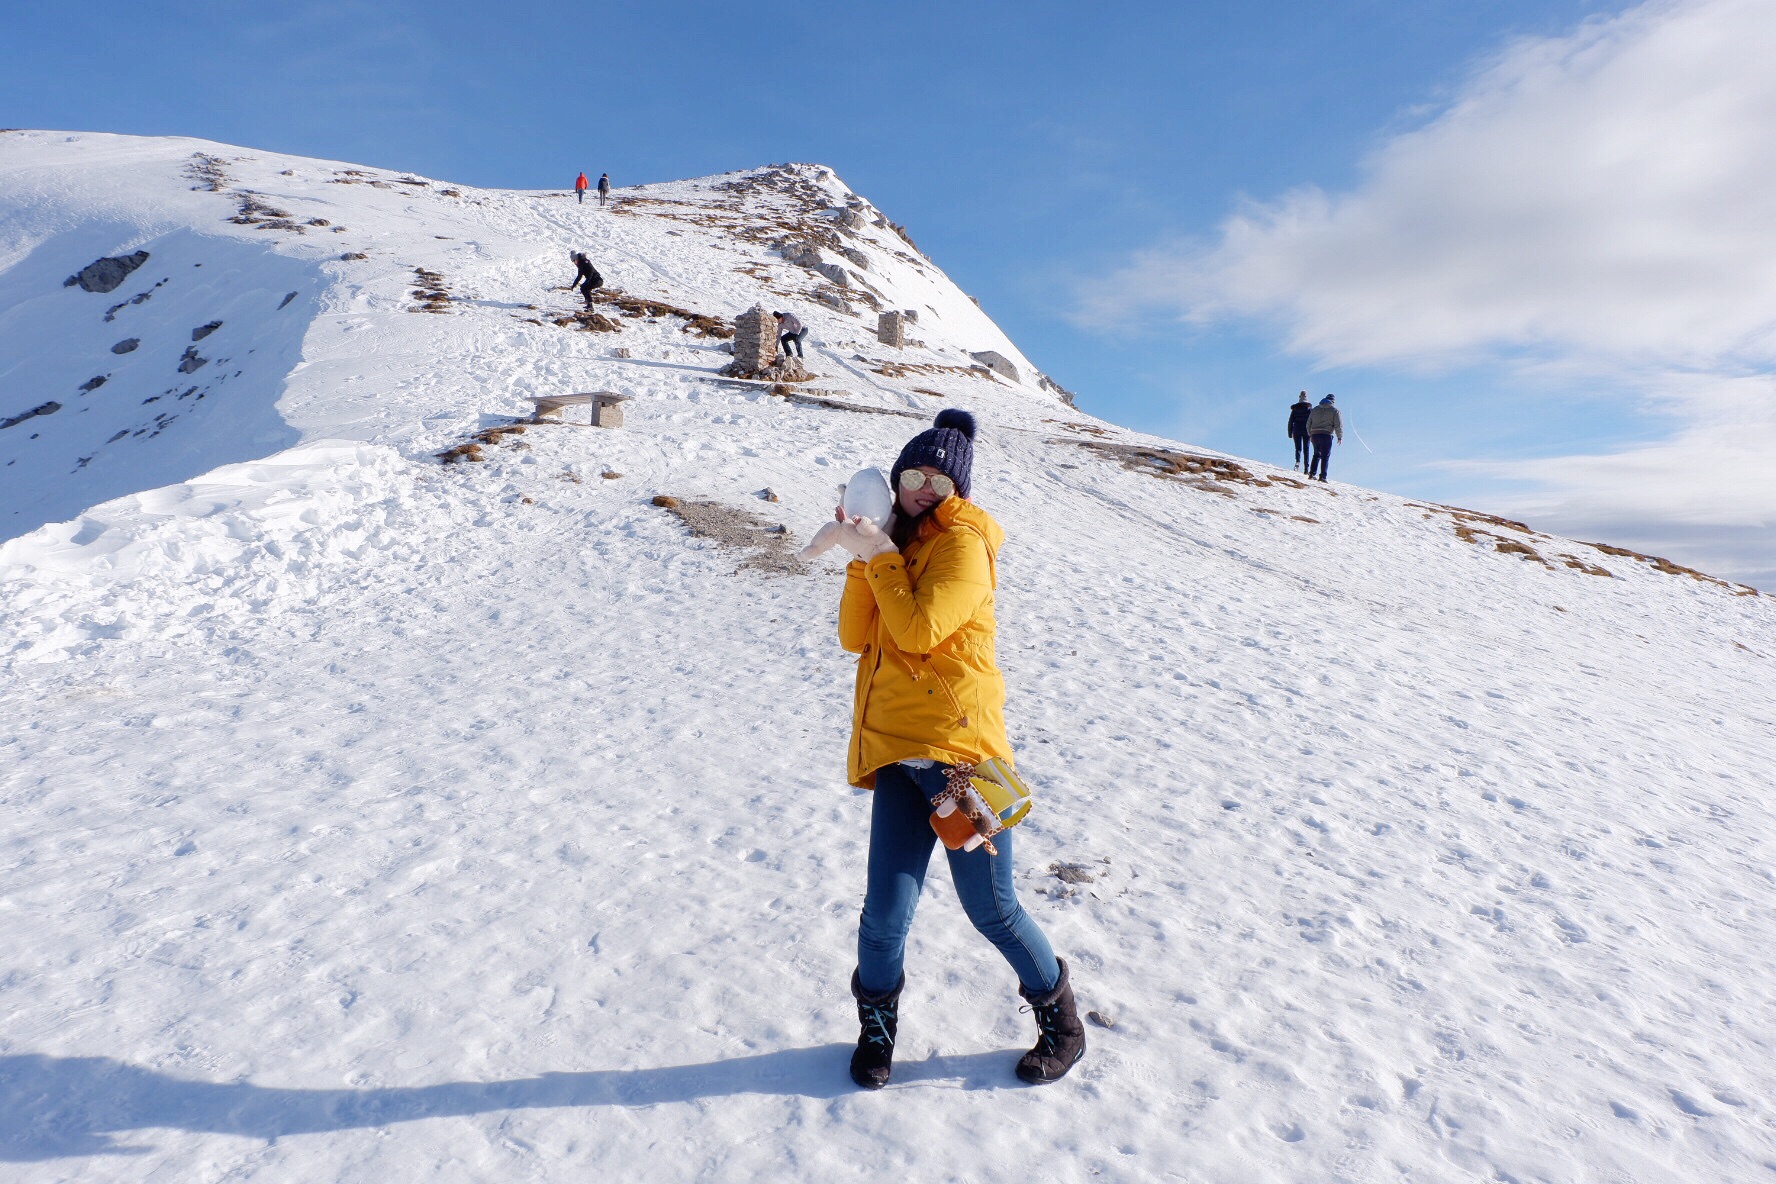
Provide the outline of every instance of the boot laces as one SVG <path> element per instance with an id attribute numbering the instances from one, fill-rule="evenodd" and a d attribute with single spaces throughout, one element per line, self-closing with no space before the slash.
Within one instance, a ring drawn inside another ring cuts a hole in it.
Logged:
<path id="1" fill-rule="evenodd" d="M 1039 1028 L 1037 1047 L 1038 1055 L 1052 1055 L 1058 1048 L 1058 1039 L 1062 1008 L 1058 1001 L 1047 1005 L 1030 1005 Z"/>
<path id="2" fill-rule="evenodd" d="M 871 1044 L 886 1048 L 892 1047 L 893 1038 L 887 1026 L 893 1014 L 887 1007 L 865 1003 L 861 1003 L 859 1007 L 863 1030 L 862 1036 Z"/>

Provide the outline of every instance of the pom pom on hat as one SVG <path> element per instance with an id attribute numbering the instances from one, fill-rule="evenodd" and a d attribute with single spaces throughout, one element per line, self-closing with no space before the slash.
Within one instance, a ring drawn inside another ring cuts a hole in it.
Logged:
<path id="1" fill-rule="evenodd" d="M 935 468 L 951 478 L 960 497 L 969 497 L 972 462 L 972 444 L 977 425 L 972 413 L 957 409 L 945 409 L 938 414 L 932 427 L 918 434 L 903 447 L 890 475 L 891 488 L 898 489 L 900 476 L 905 470 L 925 466 Z"/>
<path id="2" fill-rule="evenodd" d="M 953 429 L 960 432 L 972 441 L 976 433 L 976 421 L 971 413 L 958 409 L 946 409 L 939 412 L 934 422 L 934 427 L 940 429 Z"/>

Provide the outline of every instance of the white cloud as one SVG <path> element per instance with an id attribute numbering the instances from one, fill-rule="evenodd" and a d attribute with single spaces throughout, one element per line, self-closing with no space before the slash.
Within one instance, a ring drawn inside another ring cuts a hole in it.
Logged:
<path id="1" fill-rule="evenodd" d="M 1776 525 L 1776 471 L 1758 460 L 1772 431 L 1772 384 L 1760 375 L 1776 366 L 1776 30 L 1773 0 L 1657 0 L 1564 37 L 1516 42 L 1476 72 L 1434 120 L 1381 146 L 1353 192 L 1332 195 L 1310 186 L 1235 213 L 1208 249 L 1150 251 L 1089 294 L 1083 315 L 1137 307 L 1200 322 L 1256 320 L 1277 325 L 1289 350 L 1322 366 L 1376 366 L 1418 371 L 1497 363 L 1558 395 L 1562 373 L 1594 390 L 1599 378 L 1620 382 L 1648 409 L 1677 416 L 1670 443 L 1614 455 L 1488 466 L 1497 475 L 1542 483 L 1551 524 L 1580 520 L 1605 501 L 1669 525 Z M 1759 424 L 1755 447 L 1744 429 Z"/>

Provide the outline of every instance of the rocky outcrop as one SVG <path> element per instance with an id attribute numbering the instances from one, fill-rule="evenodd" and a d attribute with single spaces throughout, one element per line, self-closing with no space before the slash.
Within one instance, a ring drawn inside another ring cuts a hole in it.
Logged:
<path id="1" fill-rule="evenodd" d="M 8 429 L 35 417 L 51 414 L 61 409 L 61 403 L 53 401 L 49 401 L 27 411 L 0 421 L 0 430 Z"/>
<path id="2" fill-rule="evenodd" d="M 131 255 L 99 258 L 63 282 L 65 287 L 78 286 L 87 292 L 106 293 L 113 291 L 150 258 L 149 252 L 139 250 Z"/>
<path id="3" fill-rule="evenodd" d="M 1021 381 L 1017 368 L 1011 361 L 995 351 L 985 351 L 971 352 L 970 356 L 996 373 L 1014 383 Z"/>

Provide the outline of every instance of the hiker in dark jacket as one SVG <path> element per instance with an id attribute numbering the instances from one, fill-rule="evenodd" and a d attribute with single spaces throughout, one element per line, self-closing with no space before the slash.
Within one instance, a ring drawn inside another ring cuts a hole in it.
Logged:
<path id="1" fill-rule="evenodd" d="M 597 186 L 601 205 L 607 202 L 612 187 L 607 173 L 602 173 Z"/>
<path id="2" fill-rule="evenodd" d="M 1308 472 L 1311 480 L 1317 474 L 1320 481 L 1325 482 L 1328 478 L 1329 457 L 1335 433 L 1338 442 L 1342 444 L 1342 423 L 1340 414 L 1334 403 L 1335 396 L 1329 393 L 1308 415 L 1306 425 L 1312 448 Z"/>
<path id="3" fill-rule="evenodd" d="M 574 250 L 570 255 L 576 266 L 577 272 L 575 279 L 570 283 L 570 288 L 577 288 L 584 296 L 586 308 L 591 309 L 593 302 L 593 292 L 602 286 L 602 277 L 585 254 Z"/>
<path id="4" fill-rule="evenodd" d="M 1295 457 L 1294 468 L 1299 471 L 1307 467 L 1310 457 L 1309 435 L 1306 426 L 1308 418 L 1313 408 L 1306 391 L 1301 391 L 1297 403 L 1291 406 L 1287 429 L 1289 438 L 1294 442 Z"/>
<path id="5" fill-rule="evenodd" d="M 792 345 L 797 358 L 804 357 L 802 343 L 808 331 L 794 314 L 779 311 L 772 314 L 778 321 L 779 346 L 782 353 L 787 357 Z"/>

